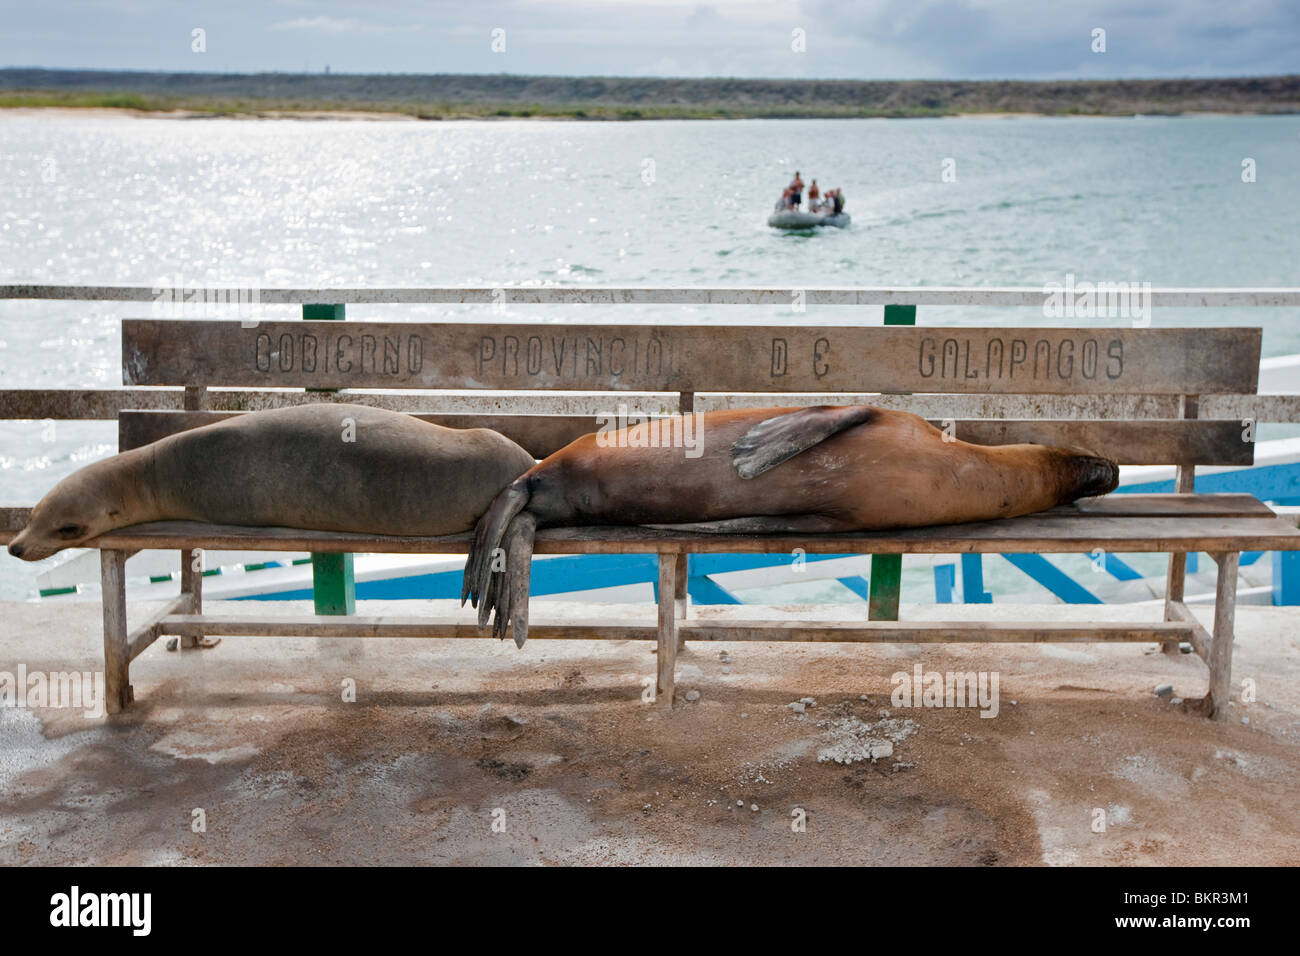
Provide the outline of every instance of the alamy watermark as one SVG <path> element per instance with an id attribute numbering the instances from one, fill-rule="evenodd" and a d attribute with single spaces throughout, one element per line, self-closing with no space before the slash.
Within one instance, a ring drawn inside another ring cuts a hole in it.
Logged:
<path id="1" fill-rule="evenodd" d="M 597 414 L 596 444 L 600 447 L 658 448 L 663 447 L 684 449 L 686 458 L 699 458 L 703 453 L 703 419 L 693 414 L 654 417 L 630 411 L 627 404 L 619 404 L 616 412 Z"/>
<path id="2" fill-rule="evenodd" d="M 103 672 L 60 672 L 28 671 L 26 664 L 19 664 L 16 672 L 0 671 L 0 706 L 5 707 L 82 709 L 86 718 L 102 718 L 105 713 L 105 676 Z"/>
<path id="3" fill-rule="evenodd" d="M 999 711 L 999 672 L 953 672 L 925 671 L 921 663 L 916 663 L 911 674 L 899 671 L 891 675 L 891 703 L 896 708 L 918 707 L 937 708 L 980 708 L 980 718 L 995 718 Z"/>
<path id="4" fill-rule="evenodd" d="M 247 322 L 257 325 L 253 309 L 260 304 L 260 289 L 257 285 L 236 283 L 217 286 L 188 282 L 178 275 L 172 283 L 162 281 L 152 287 L 153 300 L 151 314 L 152 318 L 239 318 L 248 327 Z"/>
<path id="5" fill-rule="evenodd" d="M 1048 282 L 1043 287 L 1043 316 L 1050 318 L 1126 318 L 1131 320 L 1134 326 L 1148 326 L 1151 320 L 1151 282 L 1102 282 L 1078 281 L 1073 273 L 1067 273 L 1064 283 Z"/>
<path id="6" fill-rule="evenodd" d="M 151 929 L 151 912 L 152 894 L 147 892 L 115 893 L 83 893 L 77 885 L 73 885 L 68 893 L 56 893 L 51 898 L 50 925 L 54 927 L 74 928 L 79 927 L 117 927 L 130 928 L 135 937 L 149 936 Z"/>

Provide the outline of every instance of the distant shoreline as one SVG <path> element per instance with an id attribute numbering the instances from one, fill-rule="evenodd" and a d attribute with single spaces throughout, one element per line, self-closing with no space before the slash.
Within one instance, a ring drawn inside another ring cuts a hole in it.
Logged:
<path id="1" fill-rule="evenodd" d="M 598 77 L 538 77 L 507 75 L 240 74 L 0 69 L 0 110 L 113 110 L 130 115 L 199 118 L 230 116 L 276 119 L 392 119 L 447 120 L 537 119 L 579 121 L 950 117 L 955 116 L 1100 116 L 1300 113 L 1300 76 L 1182 79 L 1040 81 L 888 81 Z"/>
<path id="2" fill-rule="evenodd" d="M 365 122 L 421 122 L 431 119 L 406 113 L 356 109 L 222 111 L 175 109 L 144 110 L 109 106 L 16 106 L 0 105 L 0 120 L 15 116 L 38 118 L 117 116 L 130 119 L 241 120 L 318 122 L 322 121 Z M 916 116 L 903 117 L 889 116 L 835 117 L 828 119 L 906 119 L 933 118 L 953 120 L 1007 120 L 1045 118 L 1095 119 L 1143 117 L 1282 116 L 1297 115 L 1289 112 L 1262 112 L 1189 111 L 1178 113 L 1146 114 L 1056 114 L 1019 112 L 938 114 L 926 117 Z M 433 121 L 458 122 L 490 122 L 513 121 L 552 122 L 601 122 L 591 118 L 576 118 L 560 114 L 523 116 L 469 115 L 438 117 Z M 708 121 L 708 118 L 660 116 L 649 121 L 663 121 L 676 118 Z M 715 119 L 720 121 L 770 118 L 733 116 Z M 783 119 L 815 119 L 828 117 L 783 117 Z"/>

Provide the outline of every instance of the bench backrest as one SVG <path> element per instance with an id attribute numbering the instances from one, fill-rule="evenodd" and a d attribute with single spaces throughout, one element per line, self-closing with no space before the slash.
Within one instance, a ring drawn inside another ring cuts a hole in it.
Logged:
<path id="1" fill-rule="evenodd" d="M 122 323 L 123 380 L 126 385 L 416 389 L 541 389 L 744 392 L 970 392 L 1016 394 L 1127 393 L 1164 394 L 1253 393 L 1257 387 L 1262 333 L 1258 328 L 1079 329 L 1033 328 L 654 326 L 275 321 L 127 320 Z"/>
<path id="2" fill-rule="evenodd" d="M 1195 395 L 1252 394 L 1257 390 L 1262 335 L 1259 328 L 1072 328 L 687 326 L 128 319 L 121 324 L 124 385 L 267 389 L 572 390 L 610 393 L 608 414 L 616 414 L 620 392 L 678 392 L 683 409 L 691 409 L 695 393 L 771 393 L 773 405 L 798 404 L 787 393 L 849 394 L 1156 395 L 1182 396 L 1186 418 L 1161 420 L 948 419 L 957 438 L 987 444 L 1027 441 L 1084 448 L 1127 464 L 1246 465 L 1253 463 L 1253 443 L 1244 439 L 1241 422 L 1195 420 Z M 590 415 L 419 415 L 455 427 L 493 426 L 541 458 L 598 426 Z M 122 412 L 119 448 L 129 448 L 233 414 L 205 410 L 197 397 L 188 412 Z M 365 391 L 344 398 L 365 401 Z"/>

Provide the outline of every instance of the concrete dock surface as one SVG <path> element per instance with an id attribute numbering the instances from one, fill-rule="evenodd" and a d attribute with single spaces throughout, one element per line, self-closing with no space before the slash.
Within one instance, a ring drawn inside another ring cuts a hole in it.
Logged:
<path id="1" fill-rule="evenodd" d="M 1203 695 L 1208 671 L 1196 655 L 1165 656 L 1150 644 L 922 645 L 692 643 L 679 655 L 677 704 L 670 713 L 643 701 L 655 672 L 654 642 L 530 641 L 522 650 L 493 640 L 225 638 L 215 647 L 171 652 L 160 639 L 131 665 L 136 704 L 111 719 L 66 707 L 0 706 L 0 864 L 647 864 L 1290 865 L 1300 852 L 1300 609 L 1238 606 L 1230 719 L 1216 723 L 1184 713 L 1174 700 Z M 98 604 L 0 603 L 0 677 L 103 669 Z M 1159 607 L 903 606 L 904 620 L 1157 620 Z M 890 693 L 919 666 L 922 673 L 983 672 L 997 707 L 899 706 Z M 655 608 L 535 601 L 532 616 L 654 622 Z M 700 617 L 854 619 L 862 607 L 692 608 Z M 360 602 L 359 615 L 468 615 L 444 601 Z M 210 614 L 310 613 L 308 603 L 207 602 Z M 133 625 L 157 606 L 132 603 Z M 1194 609 L 1208 627 L 1211 609 Z"/>

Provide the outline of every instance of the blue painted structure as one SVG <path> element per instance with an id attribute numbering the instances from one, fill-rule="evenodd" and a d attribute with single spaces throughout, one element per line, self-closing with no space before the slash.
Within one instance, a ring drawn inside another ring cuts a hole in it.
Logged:
<path id="1" fill-rule="evenodd" d="M 532 594 L 539 595 L 561 594 L 590 589 L 649 583 L 657 590 L 658 570 L 656 554 L 557 556 L 533 563 Z M 1247 493 L 1278 504 L 1300 504 L 1300 462 L 1197 475 L 1194 489 L 1201 493 Z M 711 579 L 711 575 L 782 565 L 792 561 L 788 555 L 735 554 L 690 555 L 687 588 L 694 604 L 742 604 L 735 595 Z M 452 599 L 460 597 L 461 570 L 455 570 L 355 582 L 357 599 Z M 933 568 L 936 602 L 992 603 L 992 594 L 984 589 L 982 554 L 961 554 L 961 587 L 958 599 L 955 565 L 943 564 Z M 1096 595 L 1041 554 L 1005 554 L 1001 556 L 1067 603 L 1088 604 L 1104 603 Z M 1273 604 L 1300 605 L 1300 552 L 1273 552 Z M 1093 558 L 1107 574 L 1120 581 L 1141 579 L 1140 573 L 1113 553 L 1094 553 Z M 314 596 L 311 587 L 249 596 L 241 600 L 310 600 Z M 1113 493 L 1172 493 L 1173 480 L 1124 485 Z M 868 580 L 860 575 L 838 578 L 839 582 L 865 601 L 869 599 Z M 844 554 L 804 555 L 803 561 L 820 561 L 853 556 Z M 1241 565 L 1250 565 L 1264 556 L 1262 552 L 1243 553 Z M 1197 569 L 1197 554 L 1187 555 L 1189 573 Z"/>
<path id="2" fill-rule="evenodd" d="M 1300 504 L 1300 463 L 1284 463 L 1195 476 L 1194 488 L 1197 493 L 1246 493 L 1280 505 Z M 1100 599 L 1040 554 L 1003 554 L 1004 558 L 1067 603 L 1103 603 Z M 1300 605 L 1300 552 L 1273 552 L 1273 605 Z M 966 603 L 981 603 L 992 598 L 982 588 L 982 555 L 962 555 L 963 597 Z M 1142 575 L 1114 554 L 1094 553 L 1091 557 L 1102 562 L 1102 569 L 1118 580 L 1139 580 Z M 1174 480 L 1127 484 L 1112 493 L 1173 493 Z M 1252 565 L 1263 556 L 1263 552 L 1246 552 L 1241 555 L 1241 565 Z M 1193 552 L 1187 556 L 1187 571 L 1195 573 L 1199 557 Z M 936 594 L 941 593 L 940 576 L 945 566 L 935 567 Z"/>
<path id="3" fill-rule="evenodd" d="M 956 579 L 956 566 L 951 564 L 945 564 L 934 567 L 934 574 L 936 603 L 953 603 Z"/>
<path id="4" fill-rule="evenodd" d="M 531 592 L 534 596 L 570 593 L 584 590 L 647 583 L 654 585 L 657 600 L 658 559 L 656 554 L 561 555 L 534 562 L 531 574 Z M 787 555 L 739 554 L 689 555 L 687 587 L 691 600 L 699 604 L 738 604 L 742 602 L 708 576 L 715 574 L 788 564 L 793 560 Z M 461 592 L 462 570 L 456 569 L 355 582 L 357 599 L 458 599 Z M 313 591 L 310 587 L 249 595 L 237 600 L 311 600 Z M 859 577 L 838 579 L 865 599 L 867 581 Z M 855 556 L 847 554 L 805 554 L 801 560 L 812 562 Z"/>

